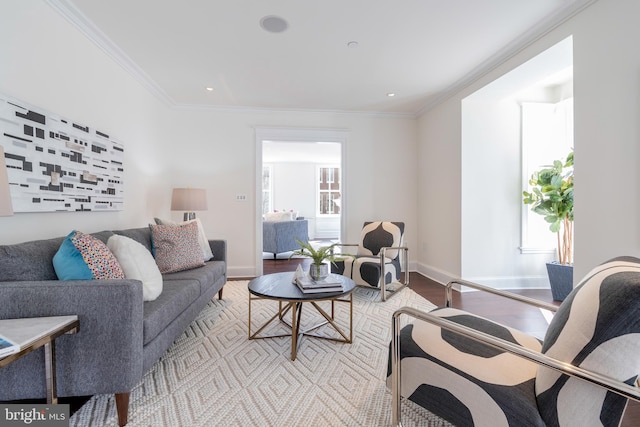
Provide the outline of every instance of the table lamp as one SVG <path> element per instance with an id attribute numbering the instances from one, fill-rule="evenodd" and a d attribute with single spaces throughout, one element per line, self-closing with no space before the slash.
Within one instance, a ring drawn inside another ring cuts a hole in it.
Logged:
<path id="1" fill-rule="evenodd" d="M 184 221 L 195 219 L 195 211 L 200 211 L 207 210 L 207 206 L 206 193 L 205 189 L 191 188 L 174 188 L 172 192 L 171 210 L 181 211 L 185 211 L 184 216 Z"/>

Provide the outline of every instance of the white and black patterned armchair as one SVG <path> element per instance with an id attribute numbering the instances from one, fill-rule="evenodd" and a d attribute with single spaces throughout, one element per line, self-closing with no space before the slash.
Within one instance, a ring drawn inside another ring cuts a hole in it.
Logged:
<path id="1" fill-rule="evenodd" d="M 386 300 L 389 296 L 394 294 L 409 284 L 408 259 L 408 248 L 403 246 L 404 222 L 395 222 L 377 221 L 375 222 L 365 222 L 361 234 L 360 244 L 336 244 L 333 248 L 357 247 L 357 252 L 353 254 L 341 253 L 336 255 L 341 259 L 331 265 L 332 272 L 349 277 L 358 285 L 380 289 L 382 302 Z M 401 258 L 404 266 L 404 281 L 393 288 L 386 285 L 400 281 L 402 268 Z"/>
<path id="2" fill-rule="evenodd" d="M 390 350 L 388 382 L 392 390 L 394 425 L 400 425 L 401 395 L 458 426 L 618 426 L 629 398 L 640 401 L 640 392 L 636 385 L 640 371 L 640 259 L 623 256 L 607 262 L 592 270 L 575 288 L 559 307 L 464 281 L 457 283 L 511 298 L 543 308 L 557 311 L 542 342 L 531 336 L 461 310 L 450 308 L 450 283 L 447 292 L 447 307 L 426 313 L 410 308 L 401 308 L 393 316 L 393 337 Z M 400 330 L 399 319 L 402 314 L 407 314 L 417 319 Z"/>

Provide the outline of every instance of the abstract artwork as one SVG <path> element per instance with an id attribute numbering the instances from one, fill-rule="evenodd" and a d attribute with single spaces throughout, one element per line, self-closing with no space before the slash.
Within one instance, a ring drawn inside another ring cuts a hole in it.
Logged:
<path id="1" fill-rule="evenodd" d="M 124 149 L 122 144 L 113 140 L 107 133 L 65 118 L 4 95 L 0 93 L 0 143 L 4 148 L 14 212 L 91 211 L 115 211 L 123 209 L 124 195 L 123 179 L 124 169 Z"/>

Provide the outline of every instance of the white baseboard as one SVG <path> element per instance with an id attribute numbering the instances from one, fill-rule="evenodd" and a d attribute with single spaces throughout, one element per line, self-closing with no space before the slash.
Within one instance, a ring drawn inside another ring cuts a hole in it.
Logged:
<path id="1" fill-rule="evenodd" d="M 550 288 L 547 276 L 511 277 L 484 277 L 479 276 L 475 277 L 466 277 L 463 279 L 493 287 L 497 289 L 548 289 Z M 461 278 L 451 273 L 422 263 L 417 263 L 417 267 L 416 271 L 424 276 L 444 285 L 452 280 Z M 465 288 L 462 292 L 470 290 Z"/>
<path id="2" fill-rule="evenodd" d="M 256 277 L 256 266 L 246 266 L 244 267 L 227 267 L 227 277 L 230 279 L 239 278 Z"/>
<path id="3" fill-rule="evenodd" d="M 490 286 L 499 289 L 549 289 L 548 277 L 544 276 L 533 276 L 531 277 L 469 277 L 464 279 L 474 282 Z M 409 261 L 409 271 L 418 273 L 443 285 L 455 279 L 460 278 L 451 273 L 422 263 Z M 242 266 L 240 267 L 228 267 L 227 274 L 229 279 L 239 278 L 256 277 L 256 266 Z M 462 292 L 470 290 L 465 288 Z M 459 290 L 457 286 L 455 290 Z"/>
<path id="4" fill-rule="evenodd" d="M 490 286 L 497 289 L 550 289 L 549 281 L 547 276 L 537 276 L 521 277 L 514 276 L 510 277 L 471 277 L 466 280 Z"/>
<path id="5" fill-rule="evenodd" d="M 415 271 L 426 277 L 439 283 L 445 285 L 452 280 L 458 278 L 457 276 L 449 272 L 442 270 L 436 268 L 425 264 L 420 263 L 416 263 L 416 267 Z"/>

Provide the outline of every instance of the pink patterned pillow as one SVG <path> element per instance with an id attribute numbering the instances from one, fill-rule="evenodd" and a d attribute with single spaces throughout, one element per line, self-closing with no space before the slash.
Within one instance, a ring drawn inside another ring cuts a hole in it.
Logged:
<path id="1" fill-rule="evenodd" d="M 204 265 L 204 256 L 198 240 L 199 232 L 198 227 L 196 222 L 192 222 L 173 226 L 149 224 L 152 235 L 152 239 L 153 253 L 157 264 L 161 273 L 171 273 L 189 269 L 199 267 Z"/>
<path id="2" fill-rule="evenodd" d="M 89 234 L 86 234 L 79 231 L 72 231 L 64 240 L 53 259 L 53 264 L 57 275 L 60 280 L 71 280 L 112 279 L 124 279 L 125 276 L 121 267 L 115 257 L 108 248 L 106 244 Z"/>

